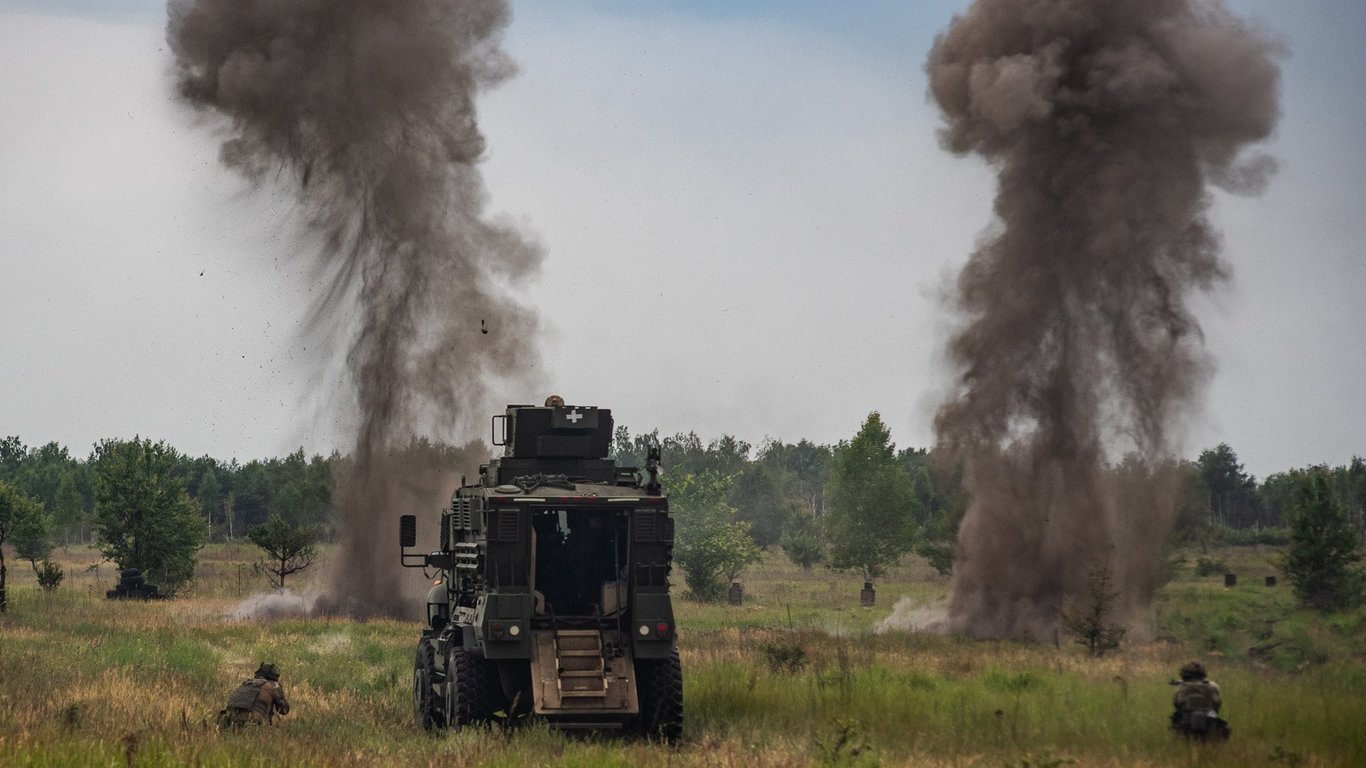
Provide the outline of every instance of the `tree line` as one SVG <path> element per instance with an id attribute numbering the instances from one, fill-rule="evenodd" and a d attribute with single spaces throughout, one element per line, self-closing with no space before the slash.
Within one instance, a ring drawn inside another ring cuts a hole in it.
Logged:
<path id="1" fill-rule="evenodd" d="M 620 464 L 643 467 L 649 447 L 660 444 L 665 462 L 665 486 L 677 519 L 676 557 L 689 591 L 701 599 L 715 599 L 764 549 L 779 548 L 801 568 L 825 567 L 857 573 L 870 582 L 908 553 L 918 553 L 942 573 L 949 573 L 958 525 L 967 504 L 957 471 L 924 448 L 896 448 L 880 415 L 874 411 L 851 438 L 832 445 L 768 439 L 757 447 L 730 434 L 705 442 L 694 431 L 662 437 L 657 430 L 636 434 L 620 425 L 613 436 L 612 453 Z M 82 460 L 55 442 L 31 448 L 13 435 L 0 443 L 0 536 L 37 570 L 54 545 L 94 541 L 117 563 L 139 562 L 172 586 L 186 581 L 193 569 L 193 554 L 204 541 L 250 538 L 279 561 L 271 582 L 280 587 L 293 564 L 279 554 L 299 547 L 301 531 L 308 542 L 327 538 L 334 526 L 335 477 L 347 459 L 339 454 L 307 457 L 302 448 L 285 457 L 239 462 L 184 455 L 169 445 L 140 438 L 103 440 Z M 1336 509 L 1358 538 L 1366 528 L 1366 463 L 1357 457 L 1344 467 L 1309 467 L 1273 474 L 1260 483 L 1245 471 L 1230 445 L 1222 444 L 1201 453 L 1197 459 L 1152 469 L 1127 458 L 1112 470 L 1119 482 L 1142 482 L 1157 471 L 1174 473 L 1181 489 L 1174 539 L 1202 545 L 1249 537 L 1287 543 L 1307 484 Z M 456 448 L 421 440 L 409 447 L 430 461 L 457 461 L 490 450 L 479 443 Z M 189 556 L 150 555 L 133 547 L 181 550 Z M 162 527 L 172 529 L 178 542 L 160 541 Z"/>
<path id="2" fill-rule="evenodd" d="M 319 526 L 329 531 L 333 523 L 334 468 L 341 459 L 340 454 L 307 457 L 302 448 L 285 457 L 253 460 L 241 465 L 236 458 L 226 461 L 207 456 L 191 457 L 164 443 L 153 443 L 162 447 L 169 475 L 182 483 L 213 541 L 240 538 L 275 515 L 299 524 Z M 73 456 L 67 448 L 55 442 L 29 447 L 17 435 L 0 439 L 0 479 L 23 495 L 40 503 L 51 517 L 54 539 L 57 544 L 91 543 L 97 520 L 96 478 L 102 464 L 130 445 L 145 442 L 142 438 L 101 440 L 84 459 Z"/>

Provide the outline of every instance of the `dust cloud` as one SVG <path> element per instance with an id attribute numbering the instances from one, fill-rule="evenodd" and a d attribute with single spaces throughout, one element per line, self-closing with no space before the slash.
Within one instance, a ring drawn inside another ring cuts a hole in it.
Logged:
<path id="1" fill-rule="evenodd" d="M 510 12 L 504 0 L 441 2 L 433 0 L 283 0 L 263 3 L 232 0 L 170 0 L 167 38 L 175 57 L 178 95 L 195 107 L 221 117 L 226 137 L 219 156 L 226 166 L 261 184 L 285 184 L 294 191 L 317 244 L 312 265 L 321 288 L 306 314 L 305 332 L 315 344 L 346 345 L 346 419 L 355 423 L 355 444 L 339 487 L 340 551 L 318 609 L 357 617 L 413 614 L 416 602 L 400 600 L 405 585 L 421 585 L 398 567 L 397 514 L 427 513 L 441 507 L 452 485 L 433 480 L 433 468 L 407 447 L 419 436 L 447 437 L 476 435 L 495 406 L 492 392 L 537 385 L 536 315 L 512 294 L 540 265 L 542 252 L 515 228 L 485 215 L 486 193 L 477 165 L 486 145 L 476 123 L 475 95 L 512 75 L 515 68 L 498 44 Z M 460 468 L 446 466 L 447 482 Z"/>
<path id="2" fill-rule="evenodd" d="M 1152 592 L 1161 547 L 1176 512 L 1170 465 L 1184 420 L 1194 414 L 1213 366 L 1189 303 L 1193 293 L 1216 288 L 1230 273 L 1208 215 L 1211 185 L 1245 195 L 1260 192 L 1275 169 L 1274 159 L 1245 151 L 1271 134 L 1279 116 L 1279 44 L 1269 33 L 1235 17 L 1218 0 L 977 0 L 936 39 L 927 63 L 931 95 L 942 111 L 941 143 L 951 152 L 981 156 L 998 175 L 994 225 L 985 233 L 959 276 L 951 303 L 961 319 L 946 352 L 956 373 L 955 388 L 934 419 L 939 452 L 963 468 L 971 501 L 960 528 L 949 607 L 949 629 L 978 636 L 1051 637 L 1064 598 L 1083 600 L 1087 567 L 1107 567 L 1123 593 L 1122 611 L 1144 605 Z M 1140 488 L 1119 492 L 1133 475 L 1145 478 Z"/>
<path id="3" fill-rule="evenodd" d="M 318 594 L 300 594 L 286 588 L 276 592 L 256 593 L 242 600 L 226 618 L 232 620 L 244 621 L 302 616 L 311 613 L 317 600 Z"/>
<path id="4" fill-rule="evenodd" d="M 874 634 L 883 634 L 896 631 L 915 632 L 942 633 L 947 627 L 947 609 L 943 603 L 909 597 L 900 597 L 894 605 L 890 614 L 880 621 L 874 628 Z"/>

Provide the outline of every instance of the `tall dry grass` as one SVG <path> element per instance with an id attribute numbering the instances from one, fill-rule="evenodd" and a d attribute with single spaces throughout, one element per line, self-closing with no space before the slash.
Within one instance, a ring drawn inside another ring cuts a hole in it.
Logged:
<path id="1" fill-rule="evenodd" d="M 24 569 L 12 568 L 12 611 L 0 619 L 0 764 L 7 766 L 130 765 L 263 765 L 698 766 L 915 765 L 920 766 L 1163 765 L 1366 765 L 1366 683 L 1360 613 L 1324 618 L 1298 611 L 1284 594 L 1255 585 L 1233 590 L 1186 573 L 1168 589 L 1137 640 L 1106 659 L 1091 659 L 1069 644 L 979 641 L 925 634 L 870 632 L 902 594 L 929 601 L 943 597 L 944 583 L 911 563 L 879 584 L 879 606 L 857 607 L 858 579 L 822 571 L 802 572 L 772 557 L 747 575 L 744 606 L 678 604 L 687 701 L 687 742 L 679 749 L 609 738 L 567 736 L 539 726 L 433 735 L 415 729 L 407 697 L 416 622 L 295 618 L 248 622 L 229 618 L 240 599 L 263 587 L 260 577 L 239 589 L 237 565 L 252 555 L 246 547 L 209 547 L 190 591 L 176 600 L 140 603 L 104 600 L 115 572 L 86 549 L 61 554 L 69 578 L 57 592 L 43 593 Z M 1165 681 L 1192 654 L 1203 656 L 1224 688 L 1235 737 L 1228 745 L 1198 749 L 1171 738 L 1164 728 L 1171 692 Z M 273 728 L 221 735 L 210 723 L 229 691 L 263 659 L 280 663 L 294 711 Z M 1274 650 L 1251 658 L 1247 649 L 1279 641 L 1304 646 L 1279 661 Z"/>

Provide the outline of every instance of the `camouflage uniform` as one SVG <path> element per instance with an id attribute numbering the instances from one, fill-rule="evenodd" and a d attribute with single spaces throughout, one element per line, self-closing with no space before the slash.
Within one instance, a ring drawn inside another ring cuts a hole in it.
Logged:
<path id="1" fill-rule="evenodd" d="M 1222 704 L 1219 686 L 1207 678 L 1205 669 L 1200 662 L 1192 661 L 1180 669 L 1181 680 L 1173 698 L 1174 711 L 1171 717 L 1171 728 L 1181 735 L 1202 739 L 1208 738 L 1227 739 L 1231 730 L 1226 722 L 1218 714 Z"/>
<path id="2" fill-rule="evenodd" d="M 274 714 L 285 715 L 290 712 L 290 705 L 279 682 L 279 672 L 275 665 L 263 663 L 258 669 L 253 678 L 242 682 L 229 698 L 227 705 L 219 714 L 220 728 L 239 728 L 249 724 L 256 725 L 272 725 Z"/>

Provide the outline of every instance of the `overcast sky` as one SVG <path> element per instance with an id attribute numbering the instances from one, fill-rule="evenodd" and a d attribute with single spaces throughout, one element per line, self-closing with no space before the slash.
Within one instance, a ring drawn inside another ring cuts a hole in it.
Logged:
<path id="1" fill-rule="evenodd" d="M 932 39 L 967 1 L 753 2 L 518 0 L 504 43 L 522 72 L 479 102 L 489 150 L 484 168 L 494 213 L 514 219 L 546 249 L 545 268 L 527 292 L 548 329 L 540 341 L 554 390 L 574 403 L 612 407 L 620 425 L 700 434 L 831 442 L 853 435 L 869 411 L 880 410 L 900 447 L 929 445 L 931 416 L 950 378 L 939 357 L 952 320 L 936 298 L 991 220 L 992 177 L 978 161 L 952 158 L 938 147 L 922 67 Z M 270 190 L 256 191 L 218 165 L 215 127 L 172 99 L 163 2 L 0 0 L 0 431 L 34 445 L 56 439 L 83 457 L 98 438 L 143 435 L 168 441 L 184 452 L 242 459 L 345 448 L 344 425 L 325 403 L 336 381 L 319 376 L 300 321 L 313 295 L 290 198 Z M 1260 19 L 1287 42 L 1281 127 L 1268 148 L 1283 164 L 1265 197 L 1217 196 L 1214 210 L 1236 278 L 1197 307 L 1217 363 L 1204 414 L 1188 424 L 1184 455 L 1227 441 L 1256 475 L 1366 453 L 1366 45 L 1366 4 L 1356 0 L 1228 0 L 1235 11 Z M 543 392 L 508 392 L 508 402 L 540 401 Z"/>

